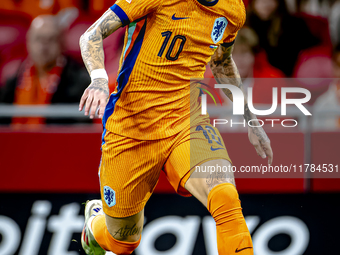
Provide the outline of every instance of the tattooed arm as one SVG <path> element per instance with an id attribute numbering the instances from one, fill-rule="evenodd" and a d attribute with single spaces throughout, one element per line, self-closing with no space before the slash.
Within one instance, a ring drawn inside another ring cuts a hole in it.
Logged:
<path id="1" fill-rule="evenodd" d="M 96 69 L 104 69 L 104 59 L 103 40 L 123 25 L 115 13 L 109 9 L 80 37 L 80 44 L 81 54 L 86 67 L 89 73 Z M 96 110 L 99 106 L 99 117 L 103 117 L 104 112 L 109 94 L 108 81 L 102 78 L 98 78 L 93 80 L 86 90 L 84 92 L 80 101 L 79 110 L 81 111 L 85 104 L 85 115 L 90 115 L 90 119 L 94 118 Z"/>
<path id="2" fill-rule="evenodd" d="M 258 121 L 255 115 L 251 113 L 248 107 L 247 101 L 247 97 L 242 87 L 242 81 L 235 63 L 232 58 L 232 54 L 233 46 L 227 47 L 222 46 L 221 44 L 212 57 L 210 62 L 210 66 L 215 78 L 218 83 L 223 84 L 230 84 L 239 87 L 243 92 L 245 101 L 244 102 L 244 118 L 247 124 L 249 120 L 252 120 L 251 123 L 252 126 L 260 126 Z M 264 158 L 268 155 L 268 162 L 271 166 L 273 158 L 273 153 L 270 145 L 270 141 L 268 137 L 262 127 L 248 127 L 248 136 L 250 141 L 254 146 L 258 155 Z M 224 88 L 223 91 L 230 100 L 233 101 L 233 97 L 231 91 L 228 89 Z"/>

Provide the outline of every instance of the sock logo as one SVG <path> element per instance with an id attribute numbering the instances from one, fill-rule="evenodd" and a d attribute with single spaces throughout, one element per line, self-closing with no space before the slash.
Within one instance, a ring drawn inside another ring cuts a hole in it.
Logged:
<path id="1" fill-rule="evenodd" d="M 241 249 L 236 248 L 238 249 L 235 250 L 235 253 L 238 253 L 246 249 L 251 249 L 254 247 L 245 247 Z"/>
<path id="2" fill-rule="evenodd" d="M 104 186 L 104 199 L 107 205 L 110 207 L 114 206 L 116 204 L 115 191 L 111 188 L 108 186 Z"/>

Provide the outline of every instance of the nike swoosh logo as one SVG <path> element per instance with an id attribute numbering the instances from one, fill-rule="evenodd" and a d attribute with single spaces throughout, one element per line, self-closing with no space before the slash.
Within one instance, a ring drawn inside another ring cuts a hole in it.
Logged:
<path id="1" fill-rule="evenodd" d="M 246 249 L 251 249 L 254 247 L 244 247 L 246 248 L 238 249 L 238 247 L 235 251 L 235 253 L 238 253 Z"/>
<path id="2" fill-rule="evenodd" d="M 175 17 L 176 13 L 172 16 L 172 20 L 176 20 L 189 19 L 189 17 Z"/>
<path id="3" fill-rule="evenodd" d="M 225 149 L 223 148 L 213 148 L 211 145 L 211 150 L 214 151 L 222 149 Z"/>

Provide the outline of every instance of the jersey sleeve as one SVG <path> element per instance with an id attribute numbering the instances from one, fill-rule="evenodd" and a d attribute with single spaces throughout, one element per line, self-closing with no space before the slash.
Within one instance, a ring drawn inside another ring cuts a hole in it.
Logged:
<path id="1" fill-rule="evenodd" d="M 227 35 L 223 41 L 222 45 L 225 47 L 229 47 L 233 45 L 234 43 L 239 30 L 242 28 L 245 22 L 246 18 L 246 12 L 245 7 L 242 1 L 236 1 L 232 2 L 232 5 L 235 6 L 234 10 L 236 11 L 232 12 L 230 16 L 225 16 L 229 23 L 225 32 Z"/>
<path id="2" fill-rule="evenodd" d="M 124 26 L 132 22 L 141 18 L 154 11 L 161 5 L 161 1 L 159 0 L 118 0 L 114 5 L 109 8 L 120 18 L 120 19 Z"/>
<path id="3" fill-rule="evenodd" d="M 227 47 L 229 47 L 233 45 L 235 41 L 238 31 L 234 32 L 236 33 L 233 33 L 226 37 L 227 38 L 223 41 L 222 46 Z"/>

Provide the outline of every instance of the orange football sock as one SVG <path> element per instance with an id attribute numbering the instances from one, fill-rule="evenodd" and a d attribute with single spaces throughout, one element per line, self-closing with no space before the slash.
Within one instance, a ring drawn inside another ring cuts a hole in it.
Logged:
<path id="1" fill-rule="evenodd" d="M 116 254 L 119 255 L 128 255 L 132 253 L 138 246 L 140 242 L 140 238 L 137 242 L 125 242 L 114 239 L 109 232 L 106 226 L 105 217 L 105 215 L 97 215 L 93 220 L 91 224 L 92 231 L 95 238 L 97 242 L 103 249 L 107 251 L 111 251 Z"/>
<path id="2" fill-rule="evenodd" d="M 228 183 L 224 183 L 216 186 L 211 190 L 208 196 L 208 209 L 216 223 L 217 243 L 219 255 L 230 255 L 232 254 L 253 255 L 253 247 L 251 237 L 244 218 L 237 190 L 233 184 Z"/>

